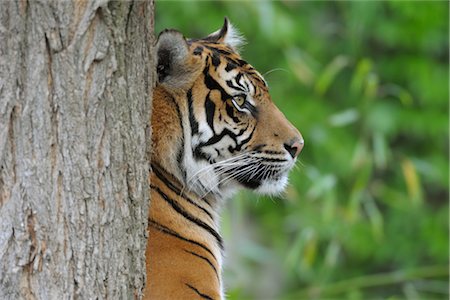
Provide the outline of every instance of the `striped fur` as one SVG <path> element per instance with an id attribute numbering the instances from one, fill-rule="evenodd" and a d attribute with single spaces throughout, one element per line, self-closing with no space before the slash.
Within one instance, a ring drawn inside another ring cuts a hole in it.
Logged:
<path id="1" fill-rule="evenodd" d="M 287 176 L 303 146 L 303 138 L 271 101 L 267 85 L 262 76 L 236 53 L 242 40 L 226 18 L 223 27 L 205 38 L 186 40 L 177 30 L 165 30 L 160 34 L 156 48 L 158 60 L 158 83 L 154 90 L 152 122 L 151 205 L 149 216 L 149 239 L 146 252 L 147 262 L 147 282 L 144 292 L 144 299 L 224 299 L 221 273 L 223 242 L 219 232 L 219 213 L 222 202 L 240 188 L 248 188 L 264 194 L 279 194 L 286 186 Z"/>

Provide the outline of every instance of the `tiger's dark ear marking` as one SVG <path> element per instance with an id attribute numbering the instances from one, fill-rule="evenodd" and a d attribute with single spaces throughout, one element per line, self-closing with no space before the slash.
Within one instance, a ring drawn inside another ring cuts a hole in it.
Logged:
<path id="1" fill-rule="evenodd" d="M 189 52 L 189 48 L 185 38 L 180 32 L 170 29 L 166 29 L 159 34 L 156 46 L 157 60 L 157 68 L 158 82 L 166 84 L 175 87 L 180 87 L 184 85 L 189 78 L 190 69 L 189 68 L 188 60 L 190 56 Z"/>
<path id="2" fill-rule="evenodd" d="M 208 35 L 208 36 L 204 38 L 202 39 L 208 41 L 213 42 L 222 42 L 227 33 L 229 24 L 229 21 L 227 17 L 225 17 L 223 26 L 222 27 L 222 28 Z"/>
<path id="3" fill-rule="evenodd" d="M 221 43 L 226 45 L 235 51 L 238 51 L 239 47 L 244 43 L 244 39 L 235 28 L 229 21 L 225 16 L 224 21 L 222 28 L 212 33 L 203 39 L 210 42 Z"/>

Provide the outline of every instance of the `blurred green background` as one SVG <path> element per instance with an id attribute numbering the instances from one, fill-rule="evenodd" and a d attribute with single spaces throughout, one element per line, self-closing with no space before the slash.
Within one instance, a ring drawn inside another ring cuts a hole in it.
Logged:
<path id="1" fill-rule="evenodd" d="M 155 31 L 174 27 L 189 37 L 202 37 L 220 28 L 226 15 L 248 40 L 241 55 L 264 75 L 269 84 L 274 101 L 302 133 L 306 142 L 297 167 L 292 173 L 289 187 L 282 198 L 265 198 L 245 191 L 228 203 L 224 211 L 222 231 L 226 239 L 225 277 L 228 299 L 448 299 L 449 239 L 448 221 L 449 179 L 449 114 L 448 75 L 449 61 L 448 2 L 424 1 L 343 2 L 243 1 L 156 1 Z"/>

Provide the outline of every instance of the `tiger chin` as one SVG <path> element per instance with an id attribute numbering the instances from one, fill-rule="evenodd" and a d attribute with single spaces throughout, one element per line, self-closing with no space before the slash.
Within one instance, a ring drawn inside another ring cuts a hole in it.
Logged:
<path id="1" fill-rule="evenodd" d="M 221 204 L 238 190 L 244 188 L 264 194 L 278 194 L 284 190 L 288 175 L 303 147 L 304 141 L 298 130 L 292 125 L 272 102 L 267 84 L 261 74 L 239 56 L 238 50 L 243 40 L 226 18 L 222 28 L 201 39 L 187 39 L 177 30 L 165 30 L 160 33 L 156 46 L 158 80 L 153 92 L 152 131 L 152 152 L 150 182 L 151 190 L 151 204 L 149 214 L 149 237 L 146 253 L 146 264 L 147 278 L 144 290 L 144 299 L 224 299 L 224 291 L 221 273 L 222 267 L 223 241 L 219 233 L 219 215 Z"/>

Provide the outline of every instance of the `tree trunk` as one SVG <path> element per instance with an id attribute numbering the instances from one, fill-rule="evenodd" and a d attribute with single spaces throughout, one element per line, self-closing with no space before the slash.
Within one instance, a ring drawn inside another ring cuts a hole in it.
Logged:
<path id="1" fill-rule="evenodd" d="M 148 177 L 150 145 L 149 123 L 153 82 L 153 2 L 97 1 L 23 1 L 0 1 L 0 299 L 122 299 L 139 298 L 145 279 L 145 261 L 146 231 L 149 200 Z"/>

